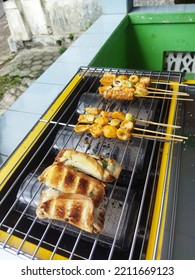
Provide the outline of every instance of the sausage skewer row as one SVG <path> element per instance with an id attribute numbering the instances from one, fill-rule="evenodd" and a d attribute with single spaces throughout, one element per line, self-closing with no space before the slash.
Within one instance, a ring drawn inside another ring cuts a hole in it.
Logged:
<path id="1" fill-rule="evenodd" d="M 74 130 L 75 132 L 80 133 L 90 132 L 93 137 L 95 138 L 99 137 L 103 135 L 107 138 L 117 138 L 120 140 L 129 140 L 133 135 L 132 131 L 135 130 L 140 130 L 138 131 L 153 133 L 166 136 L 173 139 L 179 139 L 183 141 L 183 139 L 187 139 L 186 137 L 155 131 L 145 129 L 137 128 L 136 129 L 134 125 L 135 121 L 139 121 L 139 119 L 136 119 L 134 115 L 130 113 L 125 113 L 118 111 L 111 112 L 102 110 L 97 108 L 85 108 L 86 114 L 81 114 L 78 119 L 78 123 L 75 125 Z M 161 125 L 158 123 L 152 123 L 157 125 Z M 157 134 L 155 138 L 160 138 Z M 174 128 L 179 127 L 177 126 L 173 126 Z M 142 135 L 143 137 L 147 137 L 143 134 Z"/>
<path id="2" fill-rule="evenodd" d="M 126 114 L 122 112 L 121 111 L 119 115 L 119 111 L 111 112 L 105 111 L 99 108 L 89 107 L 84 108 L 85 112 L 96 115 L 99 115 L 112 117 L 116 118 L 115 119 L 114 121 L 112 120 L 111 119 L 112 125 L 118 116 L 121 120 L 124 120 L 124 118 L 128 119 L 135 122 L 141 122 L 143 123 L 155 125 L 168 127 L 177 128 L 181 128 L 181 126 L 171 124 L 167 124 L 163 123 L 155 122 L 147 120 L 139 119 L 135 117 L 132 113 L 126 113 Z"/>
<path id="3" fill-rule="evenodd" d="M 144 120 L 142 119 L 138 119 L 136 118 L 133 120 L 144 123 L 149 124 L 160 126 L 168 127 L 177 128 L 181 128 L 181 126 L 169 124 L 160 123 L 151 121 Z M 50 123 L 53 124 L 57 124 L 62 126 L 66 126 L 67 124 L 67 123 L 53 121 L 43 120 L 45 119 L 40 119 L 40 122 Z M 68 124 L 69 125 L 67 126 L 74 127 L 74 125 Z"/>
<path id="4" fill-rule="evenodd" d="M 150 77 L 140 77 L 137 75 L 130 75 L 129 77 L 126 75 L 122 75 L 116 76 L 115 74 L 109 73 L 105 73 L 101 79 L 100 80 L 101 85 L 98 89 L 99 93 L 106 99 L 128 100 L 132 100 L 135 98 L 144 97 L 148 97 L 149 94 L 162 94 L 186 96 L 188 96 L 188 94 L 186 93 L 182 93 L 170 91 L 166 91 L 162 93 L 161 90 L 157 91 L 157 89 L 148 87 L 151 83 L 151 81 Z M 149 97 L 152 98 L 163 98 L 161 97 L 155 96 Z M 170 99 L 172 98 L 163 97 L 164 100 L 165 99 Z M 153 91 L 148 91 L 151 90 L 155 90 L 155 92 Z"/>

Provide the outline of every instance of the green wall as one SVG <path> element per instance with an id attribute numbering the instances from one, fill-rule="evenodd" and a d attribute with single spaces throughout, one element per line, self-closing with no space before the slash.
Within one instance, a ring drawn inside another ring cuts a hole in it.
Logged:
<path id="1" fill-rule="evenodd" d="M 130 40 L 129 33 L 129 18 L 127 15 L 112 34 L 104 45 L 99 51 L 95 57 L 90 64 L 90 66 L 108 67 L 123 68 L 128 68 L 130 64 L 129 47 Z"/>
<path id="2" fill-rule="evenodd" d="M 184 12 L 186 13 L 176 12 L 171 13 L 167 12 L 165 13 L 131 13 L 126 16 L 104 45 L 99 51 L 91 63 L 90 66 L 107 67 L 124 68 L 141 69 L 156 70 L 158 71 L 163 69 L 164 51 L 190 51 L 195 52 L 195 12 Z"/>

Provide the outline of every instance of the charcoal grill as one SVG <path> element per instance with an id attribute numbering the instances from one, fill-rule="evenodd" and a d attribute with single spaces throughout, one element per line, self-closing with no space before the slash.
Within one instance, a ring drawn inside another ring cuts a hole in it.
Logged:
<path id="1" fill-rule="evenodd" d="M 107 139 L 102 136 L 94 140 L 89 134 L 80 135 L 74 132 L 74 126 L 77 122 L 78 115 L 82 112 L 84 107 L 98 107 L 108 110 L 121 110 L 125 112 L 131 112 L 138 118 L 162 123 L 179 124 L 182 102 L 178 102 L 175 96 L 172 100 L 139 98 L 131 101 L 123 101 L 105 100 L 97 93 L 100 77 L 106 72 L 131 75 L 148 76 L 157 81 L 165 81 L 164 85 L 156 84 L 152 85 L 157 88 L 170 89 L 170 82 L 174 82 L 178 90 L 183 76 L 180 72 L 154 71 L 125 69 L 81 67 L 67 86 L 60 94 L 20 145 L 3 165 L 1 170 L 0 217 L 0 247 L 4 250 L 12 252 L 22 258 L 35 259 L 145 259 L 158 236 L 159 232 L 155 225 L 156 221 L 160 216 L 159 205 L 164 204 L 164 193 L 169 177 L 173 149 L 177 143 L 142 137 L 133 137 L 128 141 L 120 141 L 116 139 Z M 51 220 L 40 221 L 35 214 L 36 205 L 41 192 L 45 187 L 36 178 L 44 168 L 52 163 L 57 153 L 64 147 L 70 147 L 91 154 L 100 154 L 114 158 L 123 165 L 123 170 L 118 180 L 106 186 L 106 200 L 105 204 L 106 214 L 105 229 L 99 234 L 89 234 L 64 222 L 58 222 Z M 135 125 L 145 128 L 162 131 L 162 127 L 158 126 L 147 125 L 140 122 Z M 174 133 L 171 128 L 167 128 L 167 132 Z"/>

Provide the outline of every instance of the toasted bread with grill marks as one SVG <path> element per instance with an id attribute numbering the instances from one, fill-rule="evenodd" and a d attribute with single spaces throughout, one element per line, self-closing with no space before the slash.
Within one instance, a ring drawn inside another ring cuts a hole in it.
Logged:
<path id="1" fill-rule="evenodd" d="M 78 150 L 70 149 L 62 149 L 58 154 L 55 159 L 56 162 L 62 162 L 66 165 L 72 166 L 79 170 L 80 171 L 85 173 L 104 182 L 112 182 L 119 177 L 120 173 L 122 169 L 122 166 L 113 159 L 111 158 L 107 158 L 103 156 L 99 155 L 92 155 L 77 151 Z"/>
<path id="2" fill-rule="evenodd" d="M 94 226 L 93 228 L 94 218 L 94 206 L 93 202 L 89 197 L 78 194 L 70 194 L 60 193 L 50 188 L 43 192 L 36 210 L 36 214 L 38 218 L 42 219 L 49 218 L 58 220 L 65 221 L 90 233 L 94 232 Z M 96 233 L 96 228 L 95 231 Z"/>
<path id="3" fill-rule="evenodd" d="M 83 173 L 78 171 L 72 167 L 66 165 L 62 162 L 56 162 L 46 168 L 38 178 L 42 182 L 47 186 L 58 190 L 64 193 L 72 193 L 86 195 L 90 197 L 93 201 L 96 208 L 103 199 L 105 194 L 105 184 L 96 179 L 89 176 Z"/>

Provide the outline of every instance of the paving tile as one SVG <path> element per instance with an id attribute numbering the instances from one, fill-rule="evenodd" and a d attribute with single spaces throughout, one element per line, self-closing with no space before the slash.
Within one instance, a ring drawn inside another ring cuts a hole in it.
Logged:
<path id="1" fill-rule="evenodd" d="M 111 34 L 123 19 L 125 16 L 124 14 L 120 15 L 116 14 L 117 15 L 112 14 L 114 15 L 104 15 L 99 18 L 91 27 L 87 29 L 85 33 L 99 34 L 103 33 L 107 33 Z"/>
<path id="2" fill-rule="evenodd" d="M 110 34 L 108 33 L 101 33 L 95 34 L 89 33 L 85 33 L 79 37 L 72 45 L 72 46 L 83 47 L 92 47 L 96 46 L 101 47 L 110 36 Z"/>
<path id="3" fill-rule="evenodd" d="M 2 154 L 5 156 L 9 156 L 13 151 L 19 144 L 32 128 L 38 120 L 40 116 L 38 115 L 14 111 L 7 110 L 1 117 L 0 115 L 0 154 Z"/>
<path id="4" fill-rule="evenodd" d="M 195 4 L 186 4 L 184 8 L 184 12 L 194 12 L 195 10 Z"/>
<path id="5" fill-rule="evenodd" d="M 64 87 L 63 85 L 59 85 L 43 84 L 35 82 L 17 99 L 9 109 L 10 110 L 18 111 L 22 112 L 26 112 L 34 114 L 38 114 L 42 115 L 48 108 L 51 105 L 53 101 L 59 94 L 62 91 Z"/>
<path id="6" fill-rule="evenodd" d="M 92 60 L 99 50 L 99 47 L 97 46 L 86 47 L 84 46 L 74 46 L 72 47 L 71 47 L 61 55 L 57 61 L 58 62 L 67 62 L 76 63 L 80 63 L 80 65 L 88 65 L 90 62 Z"/>
<path id="7" fill-rule="evenodd" d="M 158 13 L 162 13 L 163 11 L 163 13 L 176 12 L 183 12 L 185 8 L 185 5 L 163 5 L 161 6 L 157 6 L 156 12 Z"/>
<path id="8" fill-rule="evenodd" d="M 93 25 L 97 24 L 98 23 L 106 24 L 109 23 L 114 23 L 118 24 L 125 16 L 124 14 L 105 14 L 103 15 L 97 19 L 95 23 Z"/>
<path id="9" fill-rule="evenodd" d="M 130 15 L 136 13 L 155 13 L 157 8 L 157 6 L 147 6 L 143 7 L 134 7 L 130 14 Z"/>
<path id="10" fill-rule="evenodd" d="M 113 0 L 109 0 L 105 1 L 102 1 L 102 3 L 103 13 L 108 14 L 121 14 L 121 13 L 123 14 L 127 12 L 127 5 L 126 0 L 119 0 L 114 2 L 114 3 L 113 5 Z"/>
<path id="11" fill-rule="evenodd" d="M 4 155 L 0 154 L 0 166 L 5 162 L 8 157 Z"/>
<path id="12" fill-rule="evenodd" d="M 65 86 L 75 74 L 81 65 L 80 63 L 64 62 L 55 62 L 35 81 L 38 83 L 43 83 L 57 85 L 61 85 Z"/>

